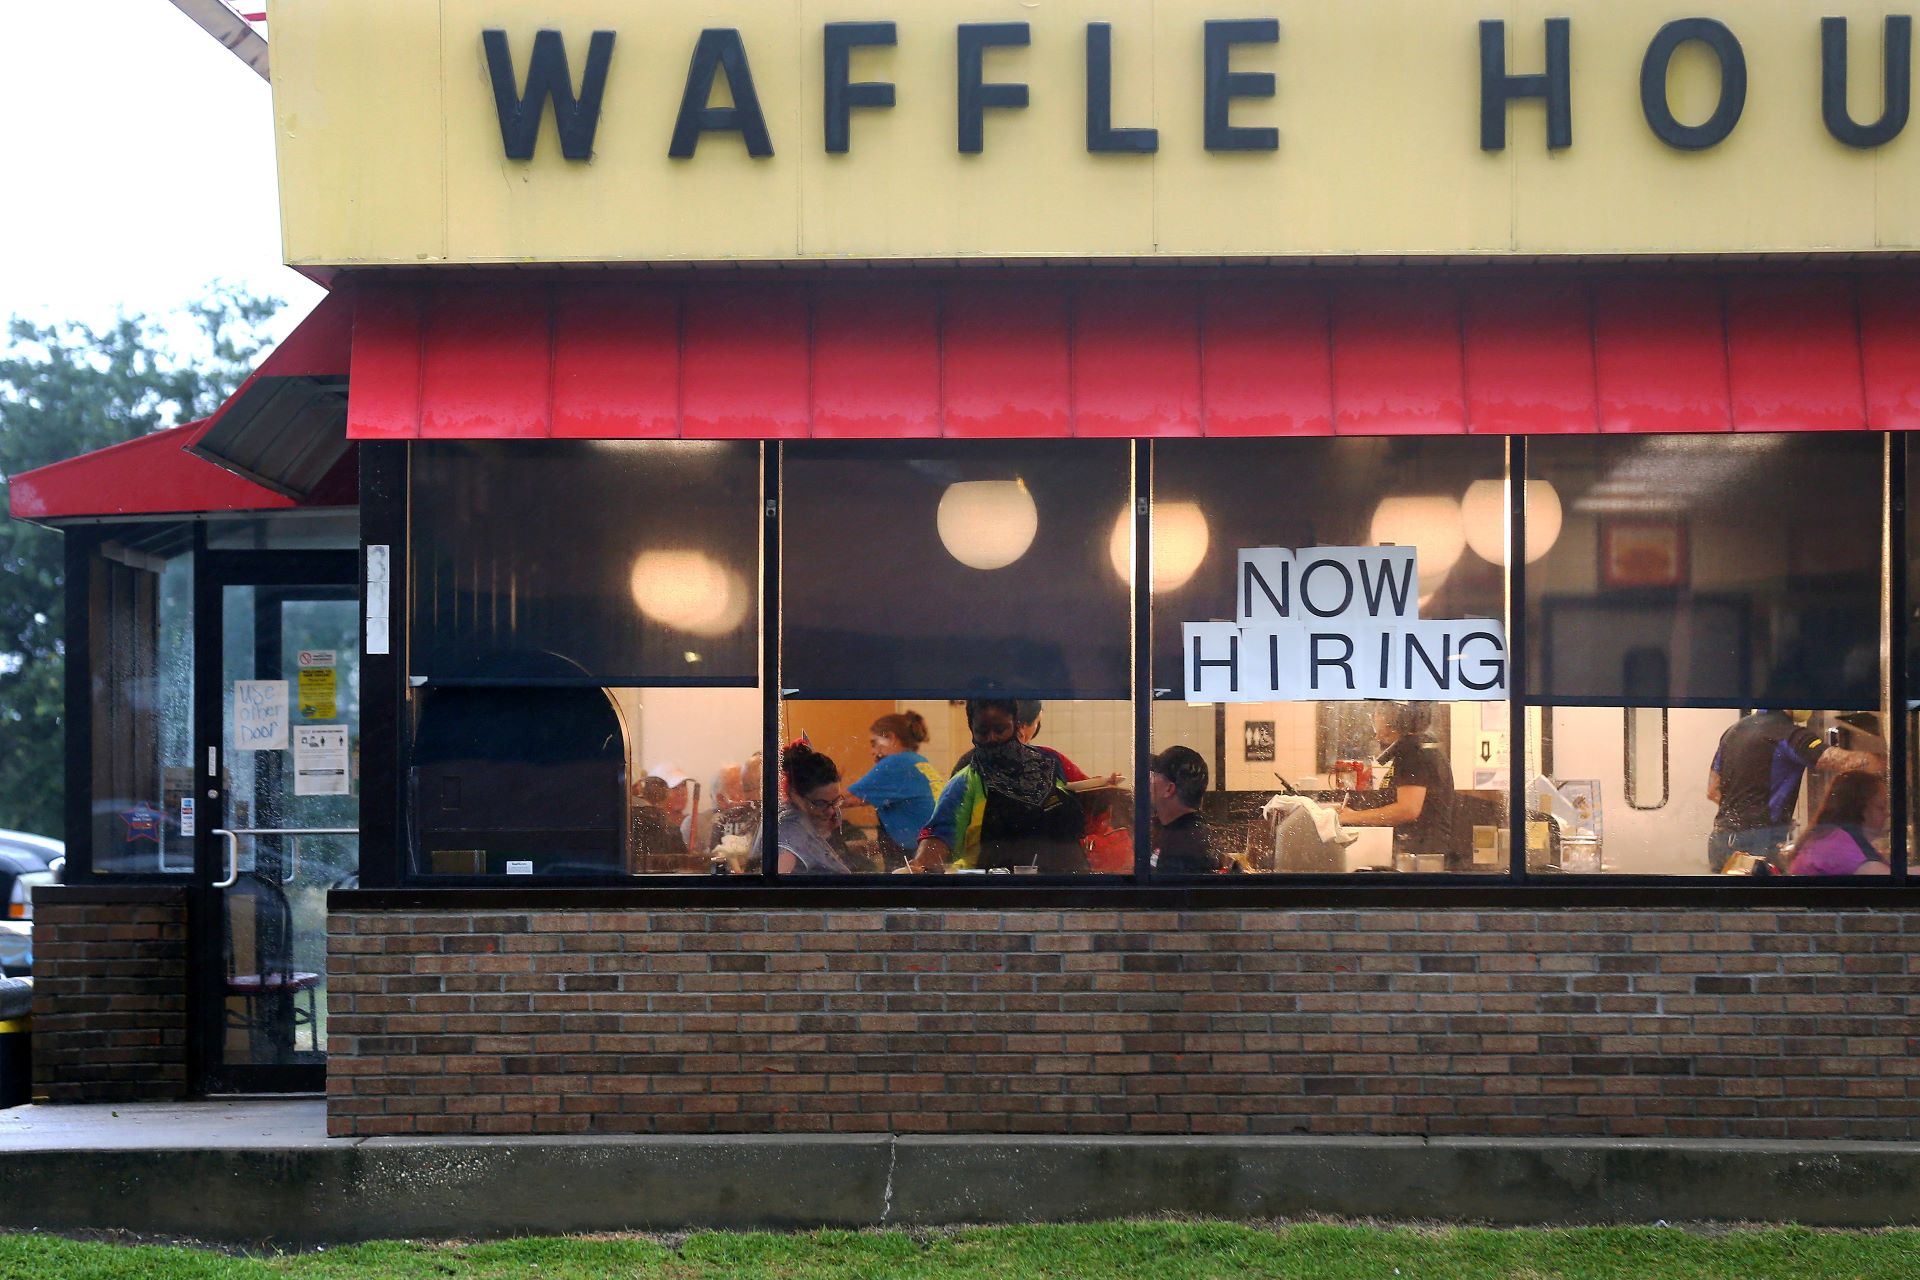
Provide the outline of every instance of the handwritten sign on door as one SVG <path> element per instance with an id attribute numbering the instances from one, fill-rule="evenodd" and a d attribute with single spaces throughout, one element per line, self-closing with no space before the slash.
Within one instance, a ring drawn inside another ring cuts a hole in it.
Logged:
<path id="1" fill-rule="evenodd" d="M 288 747 L 289 682 L 282 680 L 240 680 L 234 682 L 233 718 L 232 731 L 234 750 L 241 751 L 284 750 Z"/>

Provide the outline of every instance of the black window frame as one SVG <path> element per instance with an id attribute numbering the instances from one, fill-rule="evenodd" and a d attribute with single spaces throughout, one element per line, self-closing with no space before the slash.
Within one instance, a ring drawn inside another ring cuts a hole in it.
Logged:
<path id="1" fill-rule="evenodd" d="M 1153 440 L 1131 440 L 1134 486 L 1132 686 L 1136 796 L 1135 863 L 1132 875 L 1020 876 L 778 876 L 777 859 L 764 858 L 761 873 L 735 876 L 666 875 L 520 878 L 429 875 L 415 870 L 410 857 L 403 767 L 410 756 L 406 708 L 407 601 L 398 593 L 391 609 L 391 652 L 363 658 L 362 890 L 335 891 L 341 906 L 376 908 L 471 902 L 477 906 L 585 906 L 609 901 L 607 891 L 629 891 L 632 903 L 674 908 L 974 907 L 997 910 L 1146 907 L 1202 910 L 1279 905 L 1465 908 L 1512 906 L 1903 906 L 1909 877 L 1910 732 L 1906 569 L 1909 539 L 1906 486 L 1908 442 L 1900 432 L 1884 432 L 1883 441 L 1881 637 L 1889 726 L 1892 875 L 1869 882 L 1853 877 L 1797 877 L 1782 883 L 1712 875 L 1536 874 L 1525 866 L 1527 712 L 1558 704 L 1528 695 L 1529 618 L 1526 604 L 1525 501 L 1508 502 L 1512 553 L 1507 571 L 1510 863 L 1503 874 L 1406 873 L 1376 878 L 1334 873 L 1168 878 L 1149 873 L 1147 770 L 1152 754 L 1152 602 L 1150 589 Z M 762 566 L 758 600 L 761 635 L 763 813 L 776 813 L 780 723 L 781 441 L 767 440 L 763 452 Z M 362 554 L 372 544 L 389 547 L 391 583 L 407 583 L 407 443 L 365 441 L 360 446 Z M 1527 436 L 1505 436 L 1507 476 L 1527 477 Z M 1510 494 L 1525 495 L 1524 483 L 1510 483 Z"/>

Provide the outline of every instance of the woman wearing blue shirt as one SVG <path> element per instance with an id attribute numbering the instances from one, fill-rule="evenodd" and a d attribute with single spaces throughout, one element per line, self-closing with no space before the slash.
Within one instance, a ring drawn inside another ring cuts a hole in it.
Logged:
<path id="1" fill-rule="evenodd" d="M 918 712 L 910 711 L 882 716 L 870 726 L 870 743 L 876 765 L 845 790 L 876 809 L 880 822 L 880 837 L 890 867 L 912 856 L 924 827 L 933 814 L 934 799 L 945 780 L 917 749 L 929 739 L 925 721 Z"/>

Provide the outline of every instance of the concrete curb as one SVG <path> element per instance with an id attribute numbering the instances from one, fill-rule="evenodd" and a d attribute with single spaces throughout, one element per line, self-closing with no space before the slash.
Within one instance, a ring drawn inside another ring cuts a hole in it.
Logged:
<path id="1" fill-rule="evenodd" d="M 1361 1139 L 873 1137 L 402 1140 L 232 1147 L 14 1151 L 0 1162 L 0 1229 L 113 1229 L 223 1241 L 306 1245 L 392 1237 L 483 1237 L 588 1231 L 906 1226 L 1101 1219 L 1168 1213 L 1239 1219 L 1332 1215 L 1523 1224 L 1762 1220 L 1859 1227 L 1920 1223 L 1920 1144 Z"/>

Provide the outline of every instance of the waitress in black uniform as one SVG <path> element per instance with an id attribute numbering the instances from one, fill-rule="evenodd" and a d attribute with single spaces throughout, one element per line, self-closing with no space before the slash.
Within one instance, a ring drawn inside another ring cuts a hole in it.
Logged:
<path id="1" fill-rule="evenodd" d="M 1350 826 L 1390 826 L 1393 830 L 1393 846 L 1397 866 L 1403 855 L 1447 855 L 1451 853 L 1454 792 L 1450 763 L 1429 734 L 1432 721 L 1432 703 L 1382 703 L 1374 709 L 1375 734 L 1382 748 L 1375 762 L 1385 773 L 1378 803 L 1353 805 L 1362 798 L 1355 797 L 1337 811 L 1342 824 Z"/>

